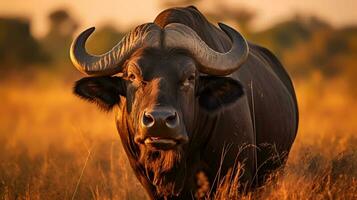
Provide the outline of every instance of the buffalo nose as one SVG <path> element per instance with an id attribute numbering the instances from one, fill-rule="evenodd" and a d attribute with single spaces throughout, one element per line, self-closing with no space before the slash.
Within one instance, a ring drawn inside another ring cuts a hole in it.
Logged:
<path id="1" fill-rule="evenodd" d="M 147 128 L 154 126 L 165 126 L 169 128 L 176 128 L 179 124 L 179 118 L 177 112 L 173 110 L 169 109 L 154 109 L 156 110 L 148 111 L 144 111 L 142 119 L 142 125 Z"/>

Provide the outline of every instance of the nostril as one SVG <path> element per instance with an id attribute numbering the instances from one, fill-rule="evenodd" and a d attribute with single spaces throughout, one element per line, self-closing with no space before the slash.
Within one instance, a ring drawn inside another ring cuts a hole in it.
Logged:
<path id="1" fill-rule="evenodd" d="M 167 117 L 166 120 L 167 123 L 175 122 L 176 120 L 176 112 L 175 114 Z"/>
<path id="2" fill-rule="evenodd" d="M 171 128 L 177 127 L 176 126 L 178 123 L 178 119 L 177 112 L 174 112 L 174 114 L 167 117 L 165 121 L 166 125 Z"/>
<path id="3" fill-rule="evenodd" d="M 155 121 L 152 115 L 146 112 L 144 112 L 143 116 L 142 123 L 145 127 L 149 127 L 153 126 L 153 125 Z"/>

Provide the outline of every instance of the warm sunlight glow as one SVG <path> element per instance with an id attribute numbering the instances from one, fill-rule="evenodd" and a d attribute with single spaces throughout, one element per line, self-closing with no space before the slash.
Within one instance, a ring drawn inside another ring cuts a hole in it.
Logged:
<path id="1" fill-rule="evenodd" d="M 93 26 L 99 26 L 103 24 L 110 23 L 125 30 L 137 24 L 152 21 L 159 11 L 165 7 L 161 4 L 166 1 L 154 0 L 150 1 L 134 0 L 127 1 L 123 0 L 105 0 L 101 1 L 91 0 L 78 0 L 74 1 L 68 0 L 55 0 L 51 1 L 43 0 L 14 0 L 10 1 L 0 1 L 0 16 L 25 16 L 30 18 L 33 23 L 32 31 L 37 36 L 43 36 L 48 29 L 48 23 L 46 20 L 47 15 L 55 9 L 62 8 L 68 9 L 73 16 L 79 21 L 82 28 Z M 257 17 L 253 25 L 255 29 L 262 29 L 281 21 L 285 18 L 293 16 L 297 13 L 308 14 L 313 14 L 329 21 L 336 26 L 341 26 L 351 24 L 357 24 L 357 12 L 354 11 L 357 6 L 357 1 L 353 0 L 346 0 L 342 1 L 336 0 L 293 1 L 277 0 L 252 0 L 248 1 L 238 0 L 226 0 L 222 3 L 231 6 L 244 6 L 253 9 L 257 12 Z M 202 7 L 206 7 L 214 9 L 218 1 L 212 0 L 208 0 L 198 4 Z"/>

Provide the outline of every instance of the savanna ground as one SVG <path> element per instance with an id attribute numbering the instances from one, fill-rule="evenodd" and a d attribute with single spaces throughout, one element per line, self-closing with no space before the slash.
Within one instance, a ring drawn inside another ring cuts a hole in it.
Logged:
<path id="1" fill-rule="evenodd" d="M 27 76 L 17 75 L 9 75 L 0 80 L 0 124 L 0 199 L 146 199 L 145 193 L 131 171 L 117 134 L 112 113 L 99 112 L 96 107 L 79 99 L 72 94 L 72 82 L 75 78 L 68 78 L 64 80 L 55 75 L 42 72 L 37 72 Z M 300 118 L 299 131 L 288 160 L 286 168 L 277 172 L 274 178 L 263 187 L 252 193 L 241 195 L 237 193 L 235 189 L 239 183 L 233 181 L 224 183 L 216 196 L 219 199 L 321 199 L 357 199 L 357 171 L 356 102 L 353 96 L 349 95 L 344 79 L 338 78 L 326 81 L 317 71 L 304 81 L 294 80 L 299 102 Z"/>

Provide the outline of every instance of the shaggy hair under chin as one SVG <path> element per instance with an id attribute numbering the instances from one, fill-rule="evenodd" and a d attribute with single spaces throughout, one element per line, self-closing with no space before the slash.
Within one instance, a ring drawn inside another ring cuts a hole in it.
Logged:
<path id="1" fill-rule="evenodd" d="M 152 183 L 152 184 L 156 186 L 157 194 L 161 196 L 168 196 L 177 195 L 181 191 L 183 186 L 186 169 L 186 164 L 184 160 L 184 156 L 182 148 L 170 150 L 162 151 L 164 150 L 155 150 L 144 148 L 140 156 L 139 162 L 145 167 L 147 177 Z"/>

